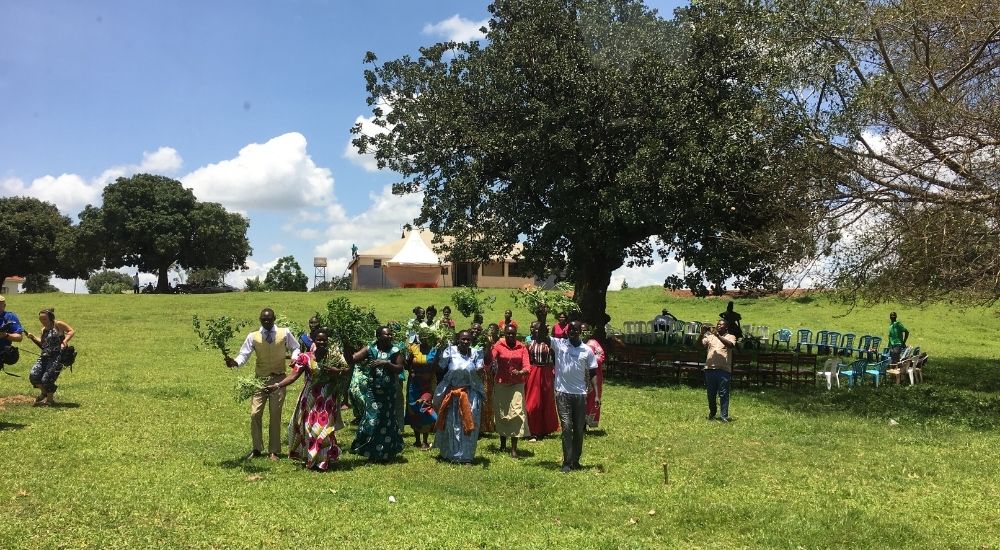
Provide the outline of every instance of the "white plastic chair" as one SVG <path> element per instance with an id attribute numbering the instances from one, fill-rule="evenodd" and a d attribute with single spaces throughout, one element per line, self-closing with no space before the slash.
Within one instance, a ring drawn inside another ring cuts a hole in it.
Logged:
<path id="1" fill-rule="evenodd" d="M 827 390 L 832 390 L 833 381 L 836 381 L 837 388 L 840 389 L 839 378 L 841 363 L 837 357 L 830 357 L 824 363 L 824 370 L 816 372 L 818 377 L 826 377 Z"/>

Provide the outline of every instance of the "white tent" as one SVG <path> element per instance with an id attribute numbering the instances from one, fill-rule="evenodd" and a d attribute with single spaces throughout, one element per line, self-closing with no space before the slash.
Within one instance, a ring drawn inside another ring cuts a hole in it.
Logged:
<path id="1" fill-rule="evenodd" d="M 402 287 L 436 287 L 440 285 L 442 263 L 436 253 L 430 249 L 421 237 L 419 231 L 411 231 L 408 236 L 402 248 L 389 260 L 384 263 L 383 268 L 387 277 Z"/>

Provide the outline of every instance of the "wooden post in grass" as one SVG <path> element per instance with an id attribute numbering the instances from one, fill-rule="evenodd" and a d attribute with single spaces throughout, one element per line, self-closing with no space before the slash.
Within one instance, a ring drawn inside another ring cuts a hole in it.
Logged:
<path id="1" fill-rule="evenodd" d="M 669 483 L 669 467 L 667 462 L 663 462 L 662 464 L 663 472 L 664 483 L 665 485 Z"/>

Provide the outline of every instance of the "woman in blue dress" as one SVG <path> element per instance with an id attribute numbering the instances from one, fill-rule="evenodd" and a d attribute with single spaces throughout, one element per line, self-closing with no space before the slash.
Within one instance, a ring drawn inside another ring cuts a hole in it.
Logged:
<path id="1" fill-rule="evenodd" d="M 434 447 L 439 449 L 441 458 L 451 462 L 471 464 L 475 456 L 476 448 L 480 425 L 480 416 L 485 394 L 480 372 L 483 368 L 483 356 L 481 350 L 472 349 L 472 337 L 469 331 L 463 330 L 456 335 L 457 345 L 450 346 L 442 352 L 439 365 L 444 374 L 435 391 L 433 405 L 438 414 L 434 443 Z"/>
<path id="2" fill-rule="evenodd" d="M 399 374 L 404 370 L 404 358 L 400 348 L 394 345 L 392 329 L 384 325 L 376 331 L 376 340 L 353 355 L 352 360 L 357 364 L 351 387 L 358 397 L 361 415 L 355 438 L 349 451 L 375 461 L 389 461 L 401 452 L 404 446 L 400 428 L 400 393 Z"/>

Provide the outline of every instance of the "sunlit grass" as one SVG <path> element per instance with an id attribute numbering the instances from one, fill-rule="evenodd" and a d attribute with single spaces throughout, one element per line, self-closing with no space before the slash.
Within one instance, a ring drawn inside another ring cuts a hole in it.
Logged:
<path id="1" fill-rule="evenodd" d="M 931 354 L 926 385 L 833 391 L 736 388 L 731 408 L 736 422 L 727 426 L 705 420 L 704 390 L 690 387 L 606 385 L 601 431 L 585 439 L 583 472 L 561 475 L 558 438 L 522 446 L 526 457 L 518 462 L 497 451 L 497 438 L 482 440 L 474 468 L 441 464 L 430 454 L 408 446 L 399 464 L 370 465 L 348 454 L 332 473 L 309 472 L 288 461 L 238 460 L 249 448 L 247 403 L 234 403 L 230 387 L 237 374 L 224 368 L 216 351 L 196 351 L 190 316 L 228 314 L 253 320 L 262 306 L 304 320 L 334 294 L 275 293 L 202 296 L 9 296 L 8 305 L 35 331 L 37 310 L 50 305 L 78 330 L 78 365 L 60 378 L 59 408 L 34 408 L 20 395 L 32 395 L 25 378 L 0 377 L 0 503 L 0 548 L 113 547 L 231 548 L 349 546 L 366 547 L 520 548 L 963 547 L 996 546 L 1000 532 L 990 513 L 996 506 L 998 427 L 997 327 L 993 310 L 936 305 L 923 309 L 895 308 L 915 343 Z M 737 300 L 736 307 L 750 323 L 884 332 L 890 307 L 852 310 L 819 298 L 812 300 Z M 664 305 L 683 319 L 712 319 L 726 307 L 722 301 L 669 298 L 658 288 L 609 293 L 612 321 L 652 318 Z M 374 305 L 381 319 L 406 320 L 413 306 L 448 303 L 445 289 L 347 293 L 357 303 Z M 500 291 L 491 319 L 513 304 L 507 291 Z M 13 371 L 26 376 L 31 357 L 25 353 Z M 284 419 L 289 417 L 298 384 L 291 388 Z M 351 431 L 338 435 L 342 446 L 350 445 Z M 662 463 L 667 462 L 671 481 L 665 485 Z M 528 312 L 515 309 L 515 319 L 529 319 Z"/>

